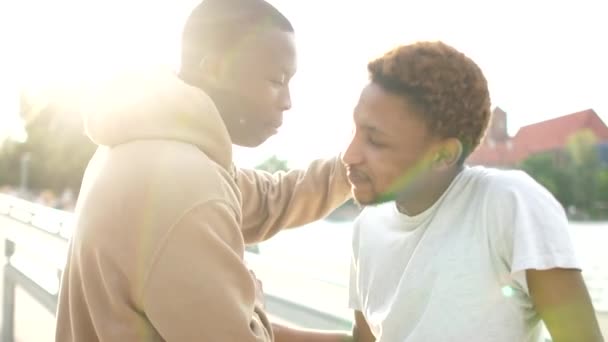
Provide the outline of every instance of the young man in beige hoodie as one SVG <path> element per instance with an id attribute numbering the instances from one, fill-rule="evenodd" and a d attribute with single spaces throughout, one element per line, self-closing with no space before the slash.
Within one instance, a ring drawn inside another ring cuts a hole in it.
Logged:
<path id="1" fill-rule="evenodd" d="M 281 124 L 283 113 L 291 107 L 288 84 L 296 69 L 293 29 L 288 20 L 269 4 L 261 0 L 206 0 L 192 12 L 184 30 L 181 77 L 168 73 L 153 73 L 125 76 L 97 92 L 86 114 L 86 132 L 100 146 L 86 171 L 76 210 L 76 225 L 60 290 L 56 338 L 60 342 L 189 341 L 273 341 L 273 332 L 257 295 L 256 283 L 243 261 L 245 244 L 265 240 L 284 228 L 298 226 L 321 218 L 349 198 L 350 189 L 341 160 L 337 159 L 315 161 L 307 170 L 273 175 L 262 172 L 234 168 L 231 155 L 232 145 L 257 146 L 274 134 Z"/>

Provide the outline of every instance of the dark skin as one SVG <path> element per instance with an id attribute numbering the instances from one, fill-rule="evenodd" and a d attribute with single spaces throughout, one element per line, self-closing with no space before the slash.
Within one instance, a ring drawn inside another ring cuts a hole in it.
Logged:
<path id="1" fill-rule="evenodd" d="M 354 341 L 350 334 L 343 332 L 336 332 L 322 331 L 298 329 L 276 324 L 273 324 L 273 330 L 275 338 L 274 342 L 346 342 L 350 342 Z"/>
<path id="2" fill-rule="evenodd" d="M 604 341 L 596 317 L 586 286 L 579 270 L 555 268 L 547 270 L 526 270 L 527 283 L 534 306 L 544 322 L 554 342 L 568 342 L 572 341 L 591 342 Z"/>
<path id="3" fill-rule="evenodd" d="M 355 311 L 355 323 L 352 333 L 342 332 L 334 332 L 306 330 L 291 328 L 274 324 L 273 328 L 275 335 L 275 342 L 358 342 L 373 342 L 376 340 L 371 331 L 363 315 L 360 311 Z"/>
<path id="4" fill-rule="evenodd" d="M 289 83 L 296 71 L 296 53 L 293 33 L 270 27 L 260 30 L 240 40 L 239 43 L 224 51 L 209 52 L 202 60 L 197 75 L 189 77 L 212 98 L 220 113 L 234 144 L 247 147 L 254 147 L 261 144 L 277 132 L 283 121 L 283 112 L 291 109 L 291 101 Z"/>
<path id="5" fill-rule="evenodd" d="M 376 340 L 362 312 L 358 311 L 355 311 L 355 325 L 353 329 L 353 337 L 356 342 L 373 342 Z"/>
<path id="6" fill-rule="evenodd" d="M 457 162 L 462 150 L 460 142 L 454 138 L 443 139 L 435 136 L 428 130 L 427 125 L 418 115 L 419 110 L 412 102 L 408 101 L 402 96 L 385 91 L 381 86 L 372 83 L 363 89 L 359 102 L 355 108 L 353 117 L 355 124 L 352 141 L 342 157 L 347 167 L 354 197 L 360 204 L 367 205 L 376 203 L 384 198 L 396 200 L 399 209 L 409 215 L 415 215 L 430 207 L 443 193 L 462 168 Z"/>
<path id="7" fill-rule="evenodd" d="M 355 323 L 352 333 L 342 332 L 335 332 L 308 330 L 297 329 L 279 325 L 273 323 L 273 329 L 275 336 L 275 342 L 356 342 L 374 342 L 375 338 L 371 332 L 363 315 L 360 311 L 355 311 Z"/>
<path id="8" fill-rule="evenodd" d="M 415 215 L 432 206 L 449 186 L 462 167 L 458 162 L 462 149 L 457 139 L 441 139 L 433 136 L 426 127 L 418 108 L 404 97 L 391 93 L 372 83 L 364 89 L 354 113 L 355 128 L 352 141 L 343 157 L 348 170 L 355 200 L 363 204 L 373 204 L 388 194 L 395 199 L 399 210 L 408 215 Z M 603 341 L 592 304 L 579 270 L 555 268 L 547 270 L 527 270 L 526 275 L 532 303 L 544 322 L 554 342 L 596 342 Z M 305 331 L 290 329 L 279 332 L 277 341 L 316 341 L 337 342 L 352 339 L 359 342 L 371 342 L 375 339 L 363 314 L 355 310 L 355 326 L 352 334 L 342 334 Z"/>

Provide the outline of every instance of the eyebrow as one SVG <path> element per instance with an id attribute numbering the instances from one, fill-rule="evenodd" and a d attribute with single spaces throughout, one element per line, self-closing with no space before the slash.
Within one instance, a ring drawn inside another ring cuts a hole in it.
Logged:
<path id="1" fill-rule="evenodd" d="M 290 78 L 294 76 L 296 74 L 297 70 L 297 68 L 291 68 L 281 67 L 280 70 L 285 76 L 286 78 Z"/>
<path id="2" fill-rule="evenodd" d="M 283 66 L 274 65 L 270 65 L 266 68 L 263 68 L 268 72 L 277 73 L 281 73 L 279 74 L 284 75 L 285 78 L 290 78 L 294 76 L 297 70 L 295 68 L 290 70 L 290 68 Z"/>

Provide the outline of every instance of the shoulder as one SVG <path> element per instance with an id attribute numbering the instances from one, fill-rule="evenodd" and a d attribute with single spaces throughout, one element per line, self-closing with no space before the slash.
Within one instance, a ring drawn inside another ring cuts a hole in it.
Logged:
<path id="1" fill-rule="evenodd" d="M 239 201 L 235 183 L 229 172 L 209 158 L 204 152 L 192 145 L 176 141 L 160 140 L 145 140 L 129 143 L 113 149 L 112 168 L 116 170 L 120 178 L 135 185 L 139 184 L 138 188 L 151 192 L 162 202 L 171 201 L 183 208 L 188 208 L 195 203 L 219 199 L 234 203 L 237 207 Z"/>
<path id="2" fill-rule="evenodd" d="M 490 209 L 493 207 L 499 207 L 503 209 L 508 209 L 519 203 L 533 204 L 537 207 L 546 206 L 560 210 L 562 209 L 561 205 L 549 191 L 525 172 L 520 170 L 507 170 L 479 167 L 473 167 L 469 169 L 476 180 L 476 184 L 478 195 L 483 197 L 483 200 Z"/>
<path id="3" fill-rule="evenodd" d="M 515 232 L 522 233 L 563 230 L 569 224 L 563 207 L 549 191 L 525 172 L 518 170 L 483 169 L 483 176 L 480 176 L 480 194 L 483 198 L 483 213 L 486 224 L 504 234 L 510 235 Z"/>

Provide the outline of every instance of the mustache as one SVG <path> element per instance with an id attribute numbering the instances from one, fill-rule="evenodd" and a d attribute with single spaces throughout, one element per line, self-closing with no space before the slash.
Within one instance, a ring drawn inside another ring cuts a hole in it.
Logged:
<path id="1" fill-rule="evenodd" d="M 346 171 L 347 169 L 347 174 L 348 178 L 352 178 L 364 180 L 369 180 L 369 176 L 364 172 L 355 168 L 354 168 L 347 166 Z"/>

